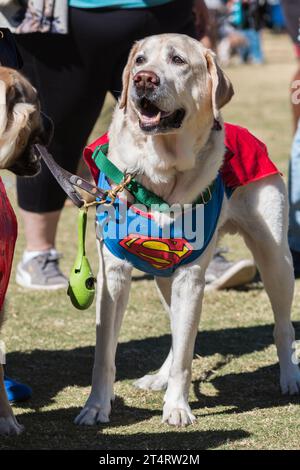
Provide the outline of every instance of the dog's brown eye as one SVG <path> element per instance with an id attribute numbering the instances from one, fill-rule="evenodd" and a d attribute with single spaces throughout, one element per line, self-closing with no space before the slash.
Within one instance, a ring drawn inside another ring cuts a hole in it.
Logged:
<path id="1" fill-rule="evenodd" d="M 174 56 L 172 56 L 172 63 L 179 65 L 185 64 L 186 63 L 180 56 L 176 55 Z"/>
<path id="2" fill-rule="evenodd" d="M 145 60 L 144 56 L 138 56 L 136 59 L 136 64 L 142 64 L 146 61 Z"/>

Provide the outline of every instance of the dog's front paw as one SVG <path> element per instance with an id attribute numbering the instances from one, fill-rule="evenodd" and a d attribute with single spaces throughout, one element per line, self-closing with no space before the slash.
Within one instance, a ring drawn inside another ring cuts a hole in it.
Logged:
<path id="1" fill-rule="evenodd" d="M 286 370 L 280 374 L 280 383 L 282 394 L 284 394 L 295 395 L 300 393 L 300 371 L 297 365 L 289 370 Z"/>
<path id="2" fill-rule="evenodd" d="M 134 382 L 134 386 L 141 389 L 146 390 L 156 390 L 154 391 L 162 390 L 166 389 L 168 380 L 168 379 L 169 378 L 164 375 L 158 373 L 156 374 L 150 375 L 146 375 Z"/>
<path id="3" fill-rule="evenodd" d="M 184 405 L 180 404 L 171 406 L 166 403 L 164 406 L 162 422 L 170 425 L 177 426 L 187 426 L 193 423 L 197 419 L 192 413 L 190 408 L 188 404 Z"/>
<path id="4" fill-rule="evenodd" d="M 87 404 L 75 419 L 74 423 L 78 425 L 85 425 L 90 426 L 102 423 L 108 423 L 109 419 L 110 411 L 111 411 L 110 407 L 104 407 L 96 405 L 89 405 Z"/>
<path id="5" fill-rule="evenodd" d="M 18 435 L 22 433 L 24 429 L 24 426 L 20 425 L 15 417 L 16 416 L 11 415 L 10 416 L 4 417 L 0 417 L 0 435 Z"/>

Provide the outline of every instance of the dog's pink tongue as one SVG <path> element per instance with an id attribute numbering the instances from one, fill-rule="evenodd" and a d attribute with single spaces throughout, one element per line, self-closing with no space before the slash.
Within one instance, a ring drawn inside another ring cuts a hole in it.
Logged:
<path id="1" fill-rule="evenodd" d="M 153 126 L 158 125 L 160 121 L 161 117 L 161 112 L 159 111 L 157 115 L 153 116 L 142 115 L 141 120 L 144 125 Z"/>

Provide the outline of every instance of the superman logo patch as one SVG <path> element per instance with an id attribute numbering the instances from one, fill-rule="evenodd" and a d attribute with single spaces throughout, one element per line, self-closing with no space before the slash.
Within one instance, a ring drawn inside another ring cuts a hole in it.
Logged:
<path id="1" fill-rule="evenodd" d="M 163 238 L 141 237 L 140 235 L 130 234 L 118 243 L 125 249 L 125 250 L 132 254 L 149 263 L 154 268 L 161 270 L 172 268 L 179 264 L 184 259 L 189 257 L 192 253 L 192 247 L 185 239 L 179 238 L 175 238 L 169 239 Z"/>

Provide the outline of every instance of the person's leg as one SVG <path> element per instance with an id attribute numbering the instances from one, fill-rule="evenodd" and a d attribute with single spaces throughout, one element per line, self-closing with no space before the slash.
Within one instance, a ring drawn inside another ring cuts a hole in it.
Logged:
<path id="1" fill-rule="evenodd" d="M 245 36 L 236 30 L 232 29 L 219 43 L 217 51 L 218 53 L 218 57 L 222 66 L 226 66 L 229 64 L 230 60 L 233 55 L 235 51 L 239 51 L 241 55 L 241 50 L 243 47 L 246 51 L 248 47 L 248 42 Z"/>
<path id="2" fill-rule="evenodd" d="M 289 201 L 290 205 L 289 220 L 289 245 L 292 253 L 294 265 L 295 276 L 300 278 L 300 187 L 299 183 L 300 177 L 300 121 L 299 119 L 297 129 L 293 139 L 289 169 Z"/>
<path id="3" fill-rule="evenodd" d="M 72 172 L 76 170 L 82 147 L 93 123 L 87 129 L 84 122 L 81 127 L 81 116 L 78 104 L 81 99 L 82 89 L 84 85 L 83 69 L 74 53 L 70 53 L 71 48 L 70 39 L 47 36 L 32 36 L 30 38 L 22 37 L 18 39 L 20 44 L 25 64 L 24 71 L 39 91 L 43 110 L 53 119 L 56 128 L 54 137 L 50 147 L 50 151 L 61 166 Z M 55 250 L 55 237 L 61 209 L 64 205 L 65 195 L 45 165 L 42 162 L 42 170 L 36 178 L 26 179 L 17 178 L 18 200 L 25 230 L 26 248 L 23 258 L 17 269 L 17 282 L 24 287 L 47 289 L 63 288 L 67 287 L 67 279 L 60 271 L 58 265 L 59 257 Z M 36 52 L 37 48 L 45 53 L 42 58 Z M 46 59 L 46 57 L 56 57 L 56 63 Z M 69 130 L 69 125 L 74 133 L 74 139 Z M 65 59 L 66 65 L 65 69 L 62 64 Z"/>
<path id="4" fill-rule="evenodd" d="M 289 244 L 293 259 L 295 273 L 296 277 L 300 277 L 300 186 L 300 109 L 299 94 L 300 66 L 299 18 L 300 12 L 300 4 L 298 0 L 281 0 L 287 31 L 291 38 L 294 44 L 296 56 L 298 63 L 298 68 L 292 80 L 290 91 L 292 106 L 294 139 L 292 145 L 289 169 L 289 180 L 288 184 L 290 209 L 289 218 Z"/>
<path id="5" fill-rule="evenodd" d="M 20 209 L 20 214 L 23 220 L 26 243 L 26 250 L 30 252 L 43 251 L 48 251 L 55 247 L 55 238 L 60 215 L 60 211 L 55 211 L 40 213 L 31 212 Z"/>
<path id="6" fill-rule="evenodd" d="M 243 62 L 247 62 L 250 52 L 250 40 L 248 32 L 248 30 L 244 30 L 240 29 L 239 28 L 238 33 L 245 38 L 245 42 L 238 47 L 237 49 L 241 59 Z"/>
<path id="7" fill-rule="evenodd" d="M 289 179 L 288 183 L 290 208 L 289 217 L 289 244 L 293 259 L 295 277 L 300 278 L 300 187 L 299 183 L 300 177 L 300 113 L 299 92 L 299 86 L 296 85 L 300 80 L 300 45 L 296 49 L 298 60 L 298 68 L 292 80 L 291 95 L 294 133 L 294 137 L 291 149 L 291 156 L 289 166 Z"/>
<path id="8" fill-rule="evenodd" d="M 260 64 L 264 62 L 264 60 L 261 43 L 261 37 L 260 32 L 255 30 L 256 29 L 250 29 L 249 32 L 249 41 L 250 47 L 249 56 L 250 62 L 256 64 Z"/>
<path id="9" fill-rule="evenodd" d="M 55 124 L 55 134 L 49 150 L 61 166 L 75 173 L 82 150 L 98 116 L 108 87 L 110 64 L 108 59 L 108 73 L 100 75 L 96 69 L 97 78 L 91 78 L 91 62 L 95 59 L 95 46 L 91 49 L 89 34 L 80 26 L 80 9 L 71 9 L 70 26 L 74 32 L 69 38 L 53 36 L 18 37 L 25 64 L 24 71 L 40 92 L 43 111 L 51 117 Z M 42 288 L 58 288 L 67 286 L 67 281 L 58 268 L 58 257 L 55 251 L 55 239 L 58 221 L 66 197 L 44 164 L 41 172 L 35 179 L 17 179 L 18 199 L 25 228 L 26 250 L 22 262 L 18 265 L 17 282 L 25 287 Z M 35 281 L 29 272 L 36 272 Z"/>
<path id="10" fill-rule="evenodd" d="M 261 45 L 261 39 L 260 32 L 250 28 L 246 29 L 240 30 L 241 35 L 246 39 L 246 43 L 241 45 L 238 49 L 240 54 L 244 61 L 250 61 L 250 63 L 259 64 L 264 63 L 264 58 Z"/>

